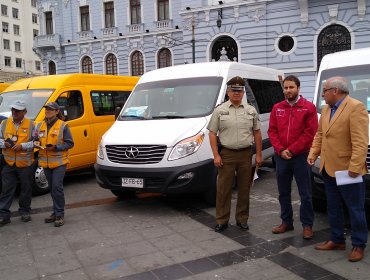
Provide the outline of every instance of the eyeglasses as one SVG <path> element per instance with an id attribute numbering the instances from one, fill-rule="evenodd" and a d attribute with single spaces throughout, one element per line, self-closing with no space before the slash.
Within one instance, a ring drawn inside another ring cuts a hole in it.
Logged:
<path id="1" fill-rule="evenodd" d="M 334 87 L 330 87 L 332 88 L 325 89 L 324 88 L 322 92 L 325 94 L 327 94 L 325 93 L 331 90 L 336 88 Z"/>

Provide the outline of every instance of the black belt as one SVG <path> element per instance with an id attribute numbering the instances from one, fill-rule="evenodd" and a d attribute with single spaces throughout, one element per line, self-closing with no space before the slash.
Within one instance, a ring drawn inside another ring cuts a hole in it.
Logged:
<path id="1" fill-rule="evenodd" d="M 222 149 L 226 149 L 227 150 L 239 152 L 242 151 L 246 151 L 251 149 L 251 146 L 243 148 L 236 149 L 232 149 L 222 146 Z"/>

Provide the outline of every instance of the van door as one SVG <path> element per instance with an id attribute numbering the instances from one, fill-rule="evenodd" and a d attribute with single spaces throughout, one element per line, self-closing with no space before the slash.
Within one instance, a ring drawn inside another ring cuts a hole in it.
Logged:
<path id="1" fill-rule="evenodd" d="M 70 164 L 66 167 L 70 170 L 77 168 L 92 166 L 95 161 L 95 155 L 96 147 L 94 143 L 94 136 L 92 131 L 91 114 L 91 109 L 87 106 L 88 102 L 86 101 L 87 95 L 83 93 L 87 90 L 83 87 L 74 87 L 69 89 L 64 88 L 58 95 L 56 102 L 58 102 L 65 117 L 65 120 L 71 131 L 74 142 L 74 147 L 69 152 Z"/>

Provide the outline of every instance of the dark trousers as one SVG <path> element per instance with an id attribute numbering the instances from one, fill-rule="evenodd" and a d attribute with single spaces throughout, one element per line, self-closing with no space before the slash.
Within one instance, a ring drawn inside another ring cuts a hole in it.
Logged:
<path id="1" fill-rule="evenodd" d="M 216 220 L 217 224 L 226 224 L 229 220 L 230 216 L 231 204 L 232 189 L 235 176 L 237 172 L 237 179 L 238 193 L 235 218 L 237 222 L 244 223 L 248 221 L 249 215 L 249 199 L 251 180 L 252 158 L 252 150 L 248 149 L 241 151 L 234 151 L 224 148 L 223 147 L 220 154 L 224 165 L 218 169 L 217 191 L 216 202 Z"/>
<path id="2" fill-rule="evenodd" d="M 51 196 L 53 201 L 53 213 L 55 216 L 59 216 L 64 217 L 64 212 L 65 202 L 63 182 L 66 169 L 66 165 L 62 165 L 53 169 L 45 168 L 44 169 L 45 175 L 47 179 L 48 183 L 50 187 Z"/>
<path id="3" fill-rule="evenodd" d="M 291 200 L 291 183 L 292 185 L 293 175 L 297 184 L 301 204 L 300 207 L 300 220 L 303 227 L 307 226 L 312 227 L 314 219 L 314 214 L 312 202 L 312 190 L 310 176 L 310 168 L 307 162 L 307 154 L 303 154 L 292 157 L 292 159 L 286 160 L 275 154 L 276 170 L 276 174 L 279 193 L 279 199 L 281 210 L 281 215 L 282 223 L 291 225 L 293 222 L 293 212 Z"/>
<path id="4" fill-rule="evenodd" d="M 31 209 L 32 190 L 32 186 L 33 168 L 32 166 L 20 168 L 21 167 L 10 166 L 5 164 L 1 173 L 2 177 L 2 191 L 0 197 L 0 216 L 7 218 L 11 216 L 10 208 L 13 201 L 14 195 L 16 191 L 18 180 L 20 183 L 19 208 L 19 214 L 29 214 Z"/>
<path id="5" fill-rule="evenodd" d="M 328 175 L 324 168 L 322 174 L 325 185 L 325 189 L 327 198 L 327 207 L 328 215 L 331 231 L 331 240 L 336 243 L 345 243 L 344 228 L 344 216 L 342 199 L 343 200 L 348 209 L 352 231 L 351 239 L 353 247 L 360 247 L 364 248 L 366 245 L 368 237 L 368 232 L 364 206 L 365 202 L 365 182 L 360 183 L 337 186 L 335 178 Z"/>

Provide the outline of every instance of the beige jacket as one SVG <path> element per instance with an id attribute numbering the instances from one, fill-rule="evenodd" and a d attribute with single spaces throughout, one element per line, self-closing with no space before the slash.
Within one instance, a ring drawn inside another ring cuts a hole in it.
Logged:
<path id="1" fill-rule="evenodd" d="M 319 127 L 312 144 L 308 159 L 316 160 L 320 155 L 320 172 L 325 167 L 327 174 L 333 177 L 335 176 L 334 171 L 347 170 L 364 175 L 367 173 L 366 159 L 368 151 L 369 136 L 369 120 L 368 113 L 364 105 L 359 101 L 347 96 L 337 110 L 329 123 L 331 109 L 328 105 L 324 106 L 322 110 L 319 122 Z"/>

